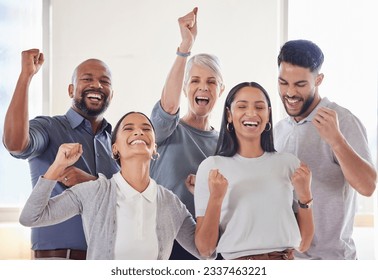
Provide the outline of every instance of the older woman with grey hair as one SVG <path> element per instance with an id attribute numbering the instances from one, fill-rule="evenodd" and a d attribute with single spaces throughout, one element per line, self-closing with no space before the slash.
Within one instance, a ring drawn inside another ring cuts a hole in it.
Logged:
<path id="1" fill-rule="evenodd" d="M 192 192 L 194 187 L 195 174 L 200 163 L 209 156 L 214 154 L 219 134 L 210 124 L 210 116 L 217 101 L 224 90 L 224 85 L 219 61 L 216 56 L 209 54 L 197 54 L 187 61 L 197 34 L 197 7 L 192 11 L 178 19 L 182 40 L 176 52 L 176 58 L 169 73 L 160 99 L 153 108 L 151 118 L 156 130 L 156 139 L 160 155 L 162 160 L 151 162 L 151 177 L 175 193 L 187 207 L 194 217 L 194 201 Z M 188 255 L 185 250 L 181 250 L 176 244 L 170 259 L 193 259 L 193 256 Z M 182 90 L 187 98 L 188 111 L 180 118 L 180 107 Z"/>

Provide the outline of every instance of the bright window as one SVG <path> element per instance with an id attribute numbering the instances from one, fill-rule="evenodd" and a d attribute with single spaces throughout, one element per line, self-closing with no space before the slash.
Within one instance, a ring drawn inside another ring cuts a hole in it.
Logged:
<path id="1" fill-rule="evenodd" d="M 42 0 L 0 0 L 0 71 L 0 75 L 1 79 L 0 84 L 0 136 L 2 139 L 3 131 L 3 125 L 6 111 L 10 102 L 21 68 L 21 52 L 26 49 L 42 47 Z M 0 148 L 0 207 L 13 207 L 22 206 L 29 195 L 31 191 L 31 181 L 29 173 L 28 161 L 13 159 L 1 143 Z M 29 94 L 29 114 L 30 118 L 42 113 L 42 76 L 40 73 L 33 79 Z"/>

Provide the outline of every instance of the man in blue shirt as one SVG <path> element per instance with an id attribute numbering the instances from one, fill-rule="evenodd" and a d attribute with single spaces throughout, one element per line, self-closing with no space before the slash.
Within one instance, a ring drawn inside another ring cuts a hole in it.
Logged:
<path id="1" fill-rule="evenodd" d="M 72 106 L 64 116 L 40 116 L 29 121 L 28 110 L 28 91 L 31 80 L 41 67 L 44 61 L 44 55 L 37 49 L 32 49 L 22 52 L 22 69 L 10 104 L 5 119 L 4 126 L 3 143 L 12 156 L 23 159 L 28 159 L 33 187 L 35 185 L 39 177 L 43 175 L 54 160 L 59 147 L 63 143 L 75 142 L 83 144 L 83 155 L 75 165 L 67 167 L 61 176 L 53 191 L 52 196 L 59 194 L 67 188 L 83 182 L 97 179 L 99 172 L 109 178 L 119 170 L 116 163 L 111 157 L 111 125 L 102 117 L 113 96 L 111 80 L 111 72 L 105 63 L 96 59 L 88 59 L 75 68 L 72 78 L 72 83 L 68 88 L 69 95 L 72 100 Z M 34 258 L 52 258 L 85 259 L 86 253 L 86 244 L 80 215 L 65 222 L 52 226 L 32 229 L 32 250 L 34 250 Z"/>

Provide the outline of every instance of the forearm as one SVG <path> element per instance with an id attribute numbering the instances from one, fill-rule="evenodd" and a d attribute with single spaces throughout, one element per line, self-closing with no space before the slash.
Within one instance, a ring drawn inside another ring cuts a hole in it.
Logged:
<path id="1" fill-rule="evenodd" d="M 343 173 L 346 179 L 351 186 L 358 192 L 362 195 L 367 196 L 371 196 L 373 193 L 376 187 L 377 174 L 375 168 L 369 163 L 358 155 L 348 143 L 344 138 L 332 147 L 334 153 L 339 163 Z"/>
<path id="2" fill-rule="evenodd" d="M 313 212 L 311 208 L 307 208 L 305 209 L 298 207 L 297 219 L 299 228 L 300 229 L 301 239 L 301 243 L 299 248 L 298 249 L 299 252 L 304 252 L 308 250 L 311 244 L 314 234 L 315 227 L 314 225 L 313 216 Z"/>
<path id="3" fill-rule="evenodd" d="M 5 118 L 4 125 L 3 142 L 8 151 L 18 153 L 23 151 L 27 146 L 29 142 L 29 124 L 28 101 L 28 93 L 29 87 L 31 80 L 31 76 L 25 75 L 21 73 L 16 86 L 15 91 L 7 111 Z"/>
<path id="4" fill-rule="evenodd" d="M 207 257 L 211 256 L 214 252 L 216 248 L 218 242 L 219 236 L 219 225 L 220 221 L 221 203 L 209 200 L 209 203 L 204 217 L 197 217 L 197 226 L 195 236 L 195 243 L 197 248 L 202 257 Z"/>
<path id="5" fill-rule="evenodd" d="M 164 111 L 172 115 L 176 113 L 180 107 L 180 103 L 183 85 L 184 75 L 186 65 L 187 57 L 177 56 L 166 80 L 165 86 L 164 86 L 161 98 L 161 105 Z"/>
<path id="6" fill-rule="evenodd" d="M 52 180 L 59 180 L 59 178 L 64 171 L 66 167 L 67 166 L 54 162 L 48 169 L 46 172 L 43 176 L 45 179 Z"/>
<path id="7" fill-rule="evenodd" d="M 30 227 L 46 225 L 46 221 L 43 218 L 44 214 L 44 210 L 47 206 L 50 198 L 51 193 L 57 181 L 51 180 L 45 180 L 40 177 L 30 196 L 26 202 L 24 207 L 21 213 L 19 220 L 22 225 Z"/>

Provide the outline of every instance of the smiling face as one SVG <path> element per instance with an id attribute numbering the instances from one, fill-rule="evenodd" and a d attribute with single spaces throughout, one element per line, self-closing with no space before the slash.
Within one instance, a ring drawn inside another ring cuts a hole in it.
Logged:
<path id="1" fill-rule="evenodd" d="M 323 74 L 318 74 L 315 72 L 311 72 L 310 69 L 293 65 L 282 61 L 279 68 L 279 77 L 278 81 L 280 96 L 286 111 L 288 115 L 294 117 L 298 121 L 307 117 L 320 101 L 320 97 L 318 93 L 318 87 L 321 83 L 323 79 Z"/>
<path id="2" fill-rule="evenodd" d="M 156 151 L 155 136 L 152 126 L 150 122 L 143 114 L 137 113 L 130 113 L 121 120 L 117 125 L 115 129 L 115 138 L 111 140 L 113 141 L 112 150 L 114 155 L 118 155 L 120 157 L 120 161 L 134 157 L 142 157 L 149 161 L 154 152 Z"/>
<path id="3" fill-rule="evenodd" d="M 209 115 L 213 109 L 216 102 L 223 91 L 223 87 L 217 79 L 215 74 L 209 68 L 194 64 L 191 69 L 189 75 L 189 80 L 184 88 L 184 92 L 188 99 L 189 109 L 190 113 L 196 116 L 205 117 Z"/>
<path id="4" fill-rule="evenodd" d="M 69 85 L 69 94 L 72 99 L 73 97 L 73 108 L 82 115 L 86 117 L 96 117 L 104 113 L 109 105 L 113 95 L 111 80 L 111 73 L 107 66 L 101 61 L 95 59 L 91 59 L 84 62 L 77 67 L 74 72 L 72 84 Z"/>
<path id="5" fill-rule="evenodd" d="M 234 99 L 228 112 L 227 119 L 228 123 L 232 123 L 239 143 L 240 144 L 243 139 L 258 139 L 260 144 L 261 133 L 262 134 L 266 128 L 269 121 L 269 117 L 270 109 L 264 94 L 260 89 L 248 86 L 240 89 L 235 95 Z"/>

